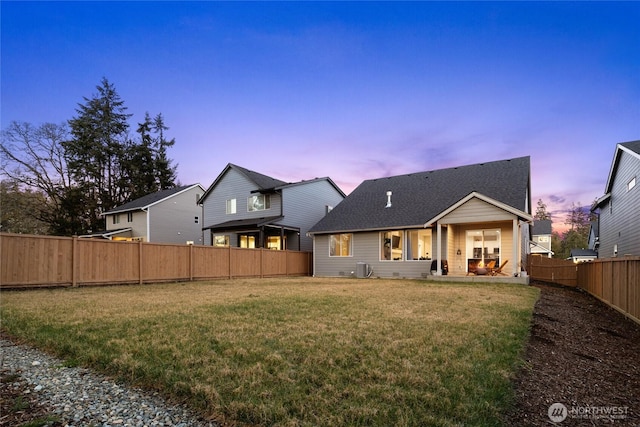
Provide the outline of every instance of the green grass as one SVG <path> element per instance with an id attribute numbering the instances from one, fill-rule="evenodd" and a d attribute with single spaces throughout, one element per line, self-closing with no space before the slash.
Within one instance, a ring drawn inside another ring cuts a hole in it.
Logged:
<path id="1" fill-rule="evenodd" d="M 277 426 L 415 426 L 500 425 L 512 398 L 511 382 L 528 335 L 532 309 L 538 295 L 537 288 L 503 284 L 433 284 L 421 281 L 293 278 L 278 278 L 153 285 L 3 292 L 1 304 L 3 327 L 8 333 L 62 357 L 67 365 L 87 365 L 133 384 L 156 390 L 188 404 L 205 415 L 229 424 Z"/>

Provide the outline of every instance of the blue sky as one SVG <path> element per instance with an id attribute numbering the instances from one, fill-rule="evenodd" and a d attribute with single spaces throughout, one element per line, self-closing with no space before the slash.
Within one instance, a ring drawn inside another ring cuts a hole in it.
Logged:
<path id="1" fill-rule="evenodd" d="M 178 164 L 178 179 L 184 184 L 199 182 L 207 188 L 229 161 L 289 182 L 328 175 L 347 193 L 365 179 L 531 155 L 533 207 L 541 197 L 556 215 L 555 226 L 563 225 L 562 211 L 575 202 L 586 206 L 603 194 L 616 143 L 640 139 L 640 2 L 405 2 L 17 2 L 1 1 L 1 128 L 13 120 L 35 123 L 62 122 L 75 116 L 77 104 L 94 94 L 103 76 L 113 83 L 132 116 L 132 134 L 146 112 L 163 114 L 177 145 L 168 153 Z"/>

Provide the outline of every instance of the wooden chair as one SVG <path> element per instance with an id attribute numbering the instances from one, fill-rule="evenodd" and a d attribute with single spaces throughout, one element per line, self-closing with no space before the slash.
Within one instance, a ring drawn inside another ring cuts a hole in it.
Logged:
<path id="1" fill-rule="evenodd" d="M 498 275 L 499 274 L 507 276 L 509 274 L 501 272 L 503 269 L 508 262 L 510 260 L 505 260 L 497 269 L 493 270 L 491 274 L 494 276 Z"/>

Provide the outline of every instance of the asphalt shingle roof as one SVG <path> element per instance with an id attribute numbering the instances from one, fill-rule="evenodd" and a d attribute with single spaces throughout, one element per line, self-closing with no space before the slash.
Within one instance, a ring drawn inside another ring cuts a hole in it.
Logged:
<path id="1" fill-rule="evenodd" d="M 543 235 L 552 234 L 552 221 L 550 220 L 535 220 L 533 226 L 532 231 L 532 235 Z"/>
<path id="2" fill-rule="evenodd" d="M 264 190 L 271 189 L 282 186 L 288 184 L 287 182 L 253 171 L 231 163 L 228 166 L 233 168 L 239 171 L 256 184 L 260 189 Z"/>
<path id="3" fill-rule="evenodd" d="M 630 150 L 638 154 L 640 154 L 640 140 L 636 141 L 632 141 L 619 144 Z"/>
<path id="4" fill-rule="evenodd" d="M 117 207 L 104 213 L 104 215 L 134 210 L 138 210 L 151 205 L 155 203 L 180 192 L 197 184 L 180 186 L 169 189 L 163 190 L 146 195 Z"/>
<path id="5" fill-rule="evenodd" d="M 473 192 L 477 192 L 521 211 L 529 213 L 530 157 L 517 158 L 424 172 L 367 180 L 363 182 L 348 196 L 310 230 L 311 233 L 320 233 L 420 226 L 432 219 Z M 391 191 L 392 206 L 386 209 L 387 191 Z"/>

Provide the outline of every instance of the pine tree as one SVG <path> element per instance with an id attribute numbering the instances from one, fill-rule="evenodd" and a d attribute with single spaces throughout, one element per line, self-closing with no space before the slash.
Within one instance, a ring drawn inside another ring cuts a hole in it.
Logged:
<path id="1" fill-rule="evenodd" d="M 102 229 L 103 222 L 100 214 L 126 201 L 128 190 L 122 186 L 122 160 L 125 154 L 129 125 L 127 121 L 131 115 L 126 113 L 126 109 L 114 86 L 104 77 L 97 88 L 98 92 L 92 99 L 84 97 L 84 104 L 79 104 L 76 111 L 78 115 L 69 121 L 72 137 L 64 146 L 69 162 L 69 168 L 83 196 L 85 211 L 83 217 L 86 231 Z"/>
<path id="2" fill-rule="evenodd" d="M 155 160 L 156 178 L 160 190 L 171 188 L 175 186 L 176 174 L 177 166 L 172 165 L 171 161 L 167 156 L 167 148 L 172 147 L 175 143 L 175 138 L 167 141 L 164 136 L 164 131 L 169 129 L 164 123 L 164 119 L 161 113 L 160 113 L 154 118 L 152 128 L 156 136 L 154 143 L 155 153 Z"/>
<path id="3" fill-rule="evenodd" d="M 543 199 L 539 199 L 534 217 L 535 220 L 551 220 L 551 216 L 550 215 L 547 211 L 547 205 L 541 200 Z"/>

